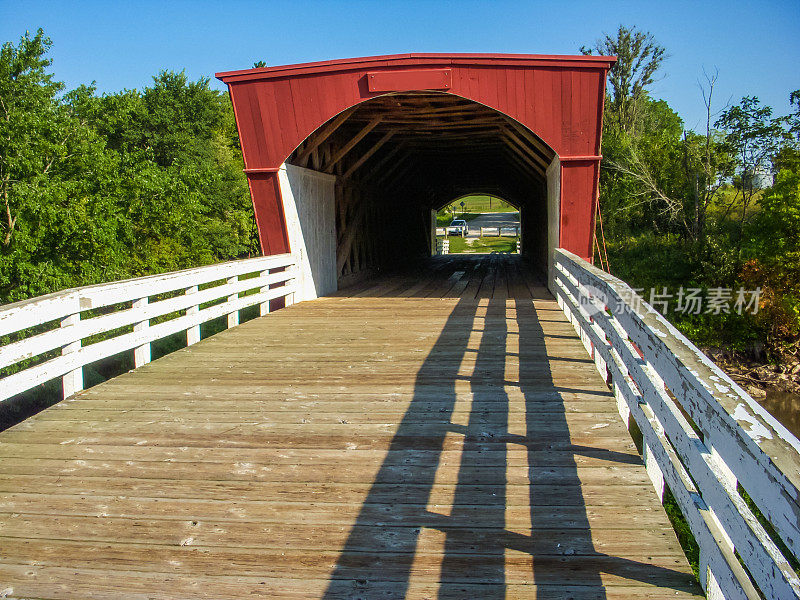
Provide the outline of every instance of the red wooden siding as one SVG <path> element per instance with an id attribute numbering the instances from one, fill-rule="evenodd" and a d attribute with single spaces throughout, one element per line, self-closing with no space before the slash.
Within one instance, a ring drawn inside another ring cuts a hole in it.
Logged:
<path id="1" fill-rule="evenodd" d="M 549 145 L 562 160 L 561 245 L 585 258 L 591 257 L 594 205 L 596 197 L 605 79 L 607 71 L 615 59 L 610 57 L 460 54 L 407 54 L 255 69 L 216 74 L 230 87 L 264 253 L 284 252 L 287 245 L 279 192 L 274 172 L 303 140 L 332 117 L 355 105 L 399 86 L 404 89 L 414 83 L 422 89 L 434 89 L 426 86 L 450 84 L 447 92 L 484 104 L 517 120 Z M 370 75 L 377 83 L 370 91 Z M 582 157 L 581 161 L 570 161 L 570 157 Z"/>

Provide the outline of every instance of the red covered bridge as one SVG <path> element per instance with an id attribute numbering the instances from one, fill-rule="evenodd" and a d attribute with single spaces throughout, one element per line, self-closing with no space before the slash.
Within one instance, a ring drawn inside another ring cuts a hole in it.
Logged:
<path id="1" fill-rule="evenodd" d="M 524 252 L 544 271 L 554 248 L 563 247 L 587 259 L 591 258 L 598 182 L 606 70 L 615 62 L 614 57 L 465 54 L 404 54 L 255 69 L 217 74 L 231 92 L 264 254 L 287 252 L 304 245 L 320 296 L 363 276 L 418 255 L 431 254 L 432 212 L 468 193 L 493 193 L 520 208 Z M 315 173 L 331 174 L 310 188 L 307 182 Z M 313 240 L 302 234 L 311 227 L 315 232 Z"/>

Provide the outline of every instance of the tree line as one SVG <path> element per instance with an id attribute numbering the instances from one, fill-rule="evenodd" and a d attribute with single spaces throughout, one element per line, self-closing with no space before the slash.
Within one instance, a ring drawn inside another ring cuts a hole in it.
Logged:
<path id="1" fill-rule="evenodd" d="M 14 301 L 70 287 L 162 272 L 247 256 L 257 251 L 257 235 L 229 96 L 211 89 L 207 78 L 192 82 L 181 72 L 161 71 L 145 89 L 98 95 L 93 84 L 69 90 L 48 71 L 50 42 L 41 29 L 32 35 L 27 32 L 17 44 L 3 43 L 0 56 L 0 302 Z"/>
<path id="2" fill-rule="evenodd" d="M 609 74 L 602 143 L 600 213 L 607 246 L 598 243 L 596 261 L 646 293 L 651 289 L 690 287 L 709 289 L 761 288 L 759 313 L 667 314 L 690 337 L 703 344 L 772 355 L 773 359 L 797 357 L 800 349 L 800 89 L 790 93 L 791 114 L 779 117 L 755 96 L 745 96 L 734 104 L 721 105 L 713 93 L 720 74 L 706 71 L 698 92 L 698 102 L 703 102 L 705 121 L 699 132 L 687 128 L 679 115 L 664 101 L 650 96 L 649 89 L 660 76 L 668 53 L 650 33 L 621 25 L 615 34 L 606 34 L 585 52 L 619 56 Z"/>
<path id="3" fill-rule="evenodd" d="M 49 72 L 51 42 L 41 30 L 2 45 L 0 58 L 0 302 L 9 302 L 69 287 L 144 275 L 249 256 L 258 252 L 257 234 L 229 95 L 210 89 L 208 78 L 190 82 L 183 72 L 161 71 L 146 88 L 99 95 L 92 84 L 69 90 Z M 706 118 L 701 131 L 692 131 L 666 102 L 649 94 L 669 55 L 650 33 L 623 26 L 581 51 L 619 56 L 609 74 L 602 146 L 600 205 L 603 229 L 597 247 L 597 262 L 636 287 L 762 288 L 761 309 L 758 314 L 666 315 L 696 342 L 742 350 L 764 348 L 775 356 L 799 353 L 800 341 L 800 90 L 791 93 L 792 114 L 778 117 L 755 96 L 744 97 L 735 105 L 719 106 L 714 95 L 718 74 L 707 73 L 698 102 L 704 102 Z"/>

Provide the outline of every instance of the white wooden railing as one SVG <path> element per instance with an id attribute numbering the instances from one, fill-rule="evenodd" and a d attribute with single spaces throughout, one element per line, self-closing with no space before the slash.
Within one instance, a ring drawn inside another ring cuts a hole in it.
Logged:
<path id="1" fill-rule="evenodd" d="M 295 268 L 290 253 L 230 262 L 140 278 L 66 290 L 0 307 L 0 336 L 21 337 L 0 346 L 0 370 L 22 363 L 17 371 L 0 379 L 0 402 L 53 379 L 62 378 L 64 398 L 83 389 L 82 366 L 125 351 L 134 350 L 134 363 L 136 367 L 150 362 L 150 343 L 185 330 L 189 346 L 200 340 L 200 325 L 210 320 L 226 316 L 228 328 L 239 324 L 239 310 L 258 305 L 261 316 L 267 314 L 272 299 L 285 298 L 286 306 L 293 302 Z"/>
<path id="2" fill-rule="evenodd" d="M 506 226 L 480 226 L 480 237 L 489 236 L 496 236 L 500 237 L 502 236 L 519 237 L 519 232 L 520 228 L 519 225 L 510 225 Z"/>
<path id="3" fill-rule="evenodd" d="M 700 546 L 700 580 L 709 598 L 760 598 L 777 599 L 800 598 L 800 582 L 792 566 L 746 503 L 739 489 L 743 489 L 779 536 L 792 560 L 800 555 L 800 442 L 648 304 L 630 301 L 636 296 L 624 282 L 598 269 L 568 251 L 555 250 L 551 288 L 616 397 L 619 411 L 631 429 L 631 418 L 641 432 L 643 457 L 648 474 L 662 498 L 667 484 Z"/>

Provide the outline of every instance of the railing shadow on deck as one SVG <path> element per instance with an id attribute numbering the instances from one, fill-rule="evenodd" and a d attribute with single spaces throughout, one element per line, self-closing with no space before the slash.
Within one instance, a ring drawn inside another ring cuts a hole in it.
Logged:
<path id="1" fill-rule="evenodd" d="M 535 598 L 557 598 L 567 588 L 581 597 L 606 598 L 602 572 L 641 582 L 675 582 L 675 589 L 686 590 L 686 574 L 649 564 L 596 552 L 574 456 L 587 453 L 612 462 L 629 463 L 632 456 L 572 445 L 561 392 L 579 391 L 556 387 L 549 368 L 544 333 L 531 300 L 508 302 L 508 309 L 519 325 L 520 392 L 525 404 L 524 436 L 509 433 L 509 384 L 505 371 L 509 333 L 506 300 L 477 301 L 461 298 L 450 315 L 438 339 L 416 375 L 414 396 L 390 445 L 388 454 L 373 482 L 330 577 L 324 599 L 417 597 L 412 587 L 424 579 L 425 597 L 505 599 L 508 585 L 521 582 L 536 584 Z M 448 501 L 443 501 L 437 471 L 447 467 L 441 452 L 460 448 L 457 480 Z M 473 331 L 482 332 L 472 375 L 459 374 Z M 509 461 L 509 448 L 524 448 L 528 466 L 523 478 Z M 561 453 L 557 481 L 546 481 L 551 461 L 543 460 L 549 451 Z M 507 564 L 517 563 L 516 573 L 532 569 L 522 581 L 506 582 Z M 530 528 L 521 525 L 520 511 L 530 506 Z M 467 405 L 469 410 L 465 425 L 456 422 Z M 562 544 L 564 536 L 555 535 L 567 529 L 569 544 Z M 477 325 L 485 306 L 483 328 Z M 459 381 L 470 391 L 460 391 Z"/>

